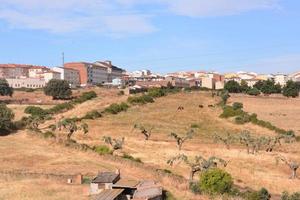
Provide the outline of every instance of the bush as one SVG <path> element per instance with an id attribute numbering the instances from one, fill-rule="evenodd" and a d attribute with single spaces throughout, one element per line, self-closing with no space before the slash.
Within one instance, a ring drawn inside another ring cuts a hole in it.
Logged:
<path id="1" fill-rule="evenodd" d="M 4 104 L 0 104 L 0 136 L 2 131 L 5 132 L 10 131 L 10 130 L 13 126 L 12 120 L 14 119 L 14 115 L 13 111 Z"/>
<path id="2" fill-rule="evenodd" d="M 130 155 L 125 153 L 122 157 L 122 158 L 136 162 L 141 163 L 142 163 L 141 159 L 139 158 L 134 158 L 134 157 Z"/>
<path id="3" fill-rule="evenodd" d="M 25 108 L 24 112 L 27 114 L 29 114 L 33 116 L 37 116 L 42 118 L 46 118 L 45 117 L 50 114 L 49 113 L 48 111 L 43 109 L 39 107 L 33 106 L 29 106 Z"/>
<path id="4" fill-rule="evenodd" d="M 232 106 L 224 106 L 223 111 L 223 113 L 219 116 L 222 118 L 228 118 L 236 116 L 243 114 L 243 111 L 240 109 L 235 110 Z"/>
<path id="5" fill-rule="evenodd" d="M 201 127 L 197 124 L 191 124 L 191 128 L 199 128 Z"/>
<path id="6" fill-rule="evenodd" d="M 281 200 L 300 200 L 300 192 L 297 192 L 290 195 L 288 192 L 283 192 L 281 196 Z"/>
<path id="7" fill-rule="evenodd" d="M 94 110 L 92 111 L 91 111 L 87 113 L 86 114 L 83 118 L 82 116 L 82 119 L 96 119 L 102 117 L 101 113 L 97 112 L 99 111 Z"/>
<path id="8" fill-rule="evenodd" d="M 246 200 L 268 200 L 272 197 L 271 196 L 268 191 L 264 188 L 260 189 L 262 190 L 252 192 L 248 192 L 246 195 Z"/>
<path id="9" fill-rule="evenodd" d="M 235 118 L 235 122 L 238 124 L 243 124 L 247 123 L 251 121 L 251 117 L 248 113 L 244 112 L 244 113 L 240 115 Z"/>
<path id="10" fill-rule="evenodd" d="M 123 102 L 124 103 L 119 104 L 113 103 L 115 104 L 111 104 L 109 107 L 108 106 L 105 110 L 106 113 L 115 114 L 116 114 L 123 111 L 127 111 L 128 107 L 129 108 L 128 104 L 127 104 Z"/>
<path id="11" fill-rule="evenodd" d="M 291 97 L 295 98 L 295 97 L 299 96 L 300 89 L 299 88 L 296 82 L 294 82 L 290 80 L 290 81 L 287 82 L 283 89 L 283 95 L 287 97 Z"/>
<path id="12" fill-rule="evenodd" d="M 153 103 L 154 101 L 154 100 L 151 96 L 147 95 L 144 95 L 140 96 L 136 96 L 128 97 L 128 100 L 127 101 L 131 104 L 142 104 Z"/>
<path id="13" fill-rule="evenodd" d="M 46 131 L 46 132 L 42 134 L 44 138 L 48 139 L 49 138 L 55 138 L 56 137 L 54 133 L 50 131 Z"/>
<path id="14" fill-rule="evenodd" d="M 97 153 L 101 155 L 112 154 L 112 152 L 108 146 L 104 145 L 99 145 L 101 146 L 97 146 L 92 149 Z"/>
<path id="15" fill-rule="evenodd" d="M 200 190 L 208 194 L 212 195 L 216 194 L 220 194 L 229 193 L 231 190 L 233 184 L 233 180 L 230 174 L 220 169 L 216 168 L 203 172 L 200 176 L 200 179 L 199 184 Z"/>
<path id="16" fill-rule="evenodd" d="M 232 106 L 234 110 L 242 109 L 243 108 L 243 104 L 239 102 L 234 102 Z"/>
<path id="17" fill-rule="evenodd" d="M 154 98 L 156 98 L 161 97 L 166 95 L 166 91 L 164 89 L 160 88 L 152 88 L 148 90 L 148 95 Z"/>
<path id="18" fill-rule="evenodd" d="M 202 193 L 201 192 L 200 188 L 198 184 L 194 182 L 190 182 L 189 185 L 189 189 L 193 192 L 191 193 L 198 194 L 198 195 Z"/>
<path id="19" fill-rule="evenodd" d="M 79 104 L 84 103 L 84 102 L 92 99 L 97 97 L 97 94 L 93 91 L 88 91 L 90 92 L 85 92 L 81 94 L 82 95 L 77 98 L 71 101 L 75 104 Z"/>
<path id="20" fill-rule="evenodd" d="M 255 87 L 252 88 L 247 91 L 247 93 L 248 95 L 257 96 L 260 94 L 260 91 Z"/>
<path id="21" fill-rule="evenodd" d="M 71 102 L 67 102 L 65 103 L 59 104 L 53 107 L 48 110 L 47 111 L 52 114 L 55 114 L 60 113 L 65 111 L 70 110 L 74 108 L 73 104 Z"/>

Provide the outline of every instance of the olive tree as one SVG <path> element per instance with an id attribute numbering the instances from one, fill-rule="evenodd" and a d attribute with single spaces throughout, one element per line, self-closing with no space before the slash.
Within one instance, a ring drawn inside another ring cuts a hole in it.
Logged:
<path id="1" fill-rule="evenodd" d="M 281 161 L 289 167 L 292 172 L 291 177 L 290 175 L 290 179 L 296 179 L 297 177 L 297 171 L 300 165 L 300 163 L 299 163 L 295 161 L 288 160 L 288 159 L 284 157 L 279 155 L 280 156 L 276 156 L 276 161 L 278 165 L 279 161 Z"/>
<path id="2" fill-rule="evenodd" d="M 89 128 L 87 124 L 85 123 L 80 122 L 80 124 L 78 124 L 78 120 L 72 119 L 70 119 L 66 118 L 68 119 L 63 119 L 57 123 L 56 127 L 59 131 L 64 130 L 68 131 L 67 132 L 67 140 L 71 140 L 72 135 L 77 132 L 80 131 L 81 131 L 85 134 L 87 134 L 89 132 Z"/>
<path id="3" fill-rule="evenodd" d="M 109 136 L 103 136 L 103 141 L 107 144 L 111 146 L 113 151 L 115 151 L 123 148 L 123 145 L 125 141 L 125 140 L 124 136 L 122 139 L 116 139 L 112 138 Z"/>
<path id="4" fill-rule="evenodd" d="M 191 183 L 195 174 L 195 173 L 208 170 L 209 169 L 214 168 L 218 166 L 218 164 L 222 164 L 225 168 L 227 164 L 227 162 L 220 158 L 216 157 L 210 157 L 207 159 L 201 156 L 196 156 L 192 159 L 191 159 L 187 156 L 184 154 L 179 154 L 179 155 L 172 158 L 167 161 L 167 163 L 171 166 L 173 166 L 175 162 L 178 162 L 179 163 L 183 161 L 186 165 L 188 165 L 190 169 L 190 172 L 189 179 Z"/>
<path id="5" fill-rule="evenodd" d="M 218 135 L 220 134 L 215 133 L 213 139 L 214 137 L 214 142 L 216 143 L 220 141 L 220 142 L 224 143 L 227 149 L 230 149 L 230 145 L 235 142 L 236 138 L 235 136 L 229 133 L 228 133 L 224 136 Z"/>
<path id="6" fill-rule="evenodd" d="M 149 140 L 149 138 L 151 137 L 152 129 L 153 131 L 154 127 L 152 127 L 148 129 L 143 125 L 139 124 L 135 124 L 134 127 L 134 129 L 139 129 L 141 134 L 145 137 L 145 140 Z"/>
<path id="7" fill-rule="evenodd" d="M 183 149 L 182 148 L 182 145 L 185 144 L 183 143 L 189 139 L 193 139 L 191 138 L 193 137 L 195 133 L 193 129 L 190 129 L 186 134 L 185 136 L 181 136 L 177 134 L 172 132 L 170 135 L 172 137 L 176 140 L 176 143 L 179 150 Z"/>

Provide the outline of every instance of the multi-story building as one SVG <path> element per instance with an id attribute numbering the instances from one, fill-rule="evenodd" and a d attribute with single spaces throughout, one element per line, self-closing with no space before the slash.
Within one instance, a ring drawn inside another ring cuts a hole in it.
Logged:
<path id="1" fill-rule="evenodd" d="M 69 68 L 74 69 L 79 71 L 79 75 L 80 85 L 82 86 L 93 85 L 98 84 L 111 83 L 113 79 L 122 77 L 124 70 L 112 65 L 110 61 L 100 62 L 99 60 L 98 62 L 92 63 L 84 62 L 80 62 L 66 63 L 63 68 Z"/>
<path id="2" fill-rule="evenodd" d="M 295 72 L 297 73 L 291 74 L 290 79 L 296 82 L 300 82 L 300 72 Z"/>
<path id="3" fill-rule="evenodd" d="M 0 78 L 23 78 L 28 76 L 28 65 L 12 64 L 0 64 Z"/>
<path id="4" fill-rule="evenodd" d="M 52 70 L 60 73 L 60 79 L 65 80 L 69 82 L 71 87 L 76 87 L 80 85 L 79 72 L 80 71 L 71 68 L 55 67 L 53 68 L 52 69 Z"/>
<path id="5" fill-rule="evenodd" d="M 119 79 L 123 76 L 124 70 L 116 66 L 112 65 L 112 62 L 110 61 L 106 61 L 102 62 L 100 61 L 96 61 L 98 62 L 93 63 L 102 67 L 105 67 L 107 70 L 107 82 L 111 83 L 113 79 Z"/>
<path id="6" fill-rule="evenodd" d="M 79 81 L 81 86 L 84 86 L 96 84 L 102 84 L 107 82 L 108 78 L 107 68 L 93 63 L 83 62 L 75 62 L 71 63 L 66 63 L 63 68 L 78 70 L 79 74 Z"/>

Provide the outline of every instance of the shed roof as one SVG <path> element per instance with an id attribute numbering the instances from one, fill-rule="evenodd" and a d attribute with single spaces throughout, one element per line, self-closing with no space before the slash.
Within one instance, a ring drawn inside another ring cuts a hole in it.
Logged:
<path id="1" fill-rule="evenodd" d="M 102 192 L 95 196 L 94 200 L 114 200 L 125 190 L 123 189 L 115 189 L 111 190 L 103 190 Z"/>
<path id="2" fill-rule="evenodd" d="M 120 174 L 119 174 L 112 172 L 102 172 L 98 174 L 97 177 L 95 177 L 92 181 L 92 183 L 113 183 L 117 182 L 120 178 Z"/>

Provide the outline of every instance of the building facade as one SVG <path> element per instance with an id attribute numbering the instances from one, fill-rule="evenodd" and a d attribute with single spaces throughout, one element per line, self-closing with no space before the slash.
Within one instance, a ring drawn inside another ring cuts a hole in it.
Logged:
<path id="1" fill-rule="evenodd" d="M 10 86 L 10 87 L 15 88 L 33 88 L 33 89 L 37 88 L 41 88 L 45 87 L 46 83 L 44 79 L 29 78 L 25 78 L 13 79 L 8 78 L 7 81 Z"/>
<path id="2" fill-rule="evenodd" d="M 69 82 L 71 87 L 76 87 L 80 85 L 79 72 L 80 71 L 71 68 L 55 67 L 53 68 L 52 69 L 52 70 L 60 73 L 60 79 L 65 80 Z"/>

